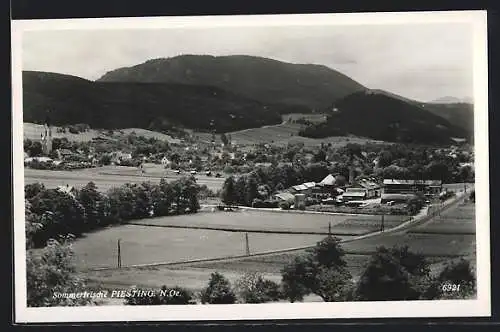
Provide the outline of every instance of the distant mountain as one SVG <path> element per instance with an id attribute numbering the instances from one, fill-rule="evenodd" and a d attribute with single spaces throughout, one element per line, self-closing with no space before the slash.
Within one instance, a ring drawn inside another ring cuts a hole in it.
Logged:
<path id="1" fill-rule="evenodd" d="M 434 114 L 444 118 L 452 124 L 461 128 L 467 131 L 469 137 L 474 137 L 474 105 L 467 103 L 437 104 L 426 103 L 423 107 Z"/>
<path id="2" fill-rule="evenodd" d="M 56 125 L 86 123 L 95 128 L 119 128 L 136 127 L 156 130 L 173 125 L 202 130 L 214 129 L 220 132 L 231 131 L 281 123 L 281 113 L 289 112 L 288 105 L 267 104 L 234 94 L 215 87 L 191 85 L 171 84 L 93 82 L 77 77 L 52 73 L 25 71 L 23 75 L 23 93 L 24 121 L 39 123 L 45 120 L 47 109 L 51 112 L 51 121 Z"/>
<path id="3" fill-rule="evenodd" d="M 175 83 L 210 86 L 217 87 L 262 102 L 305 106 L 311 109 L 318 109 L 326 107 L 336 100 L 358 91 L 364 91 L 365 87 L 339 72 L 322 65 L 304 64 L 292 64 L 266 58 L 242 55 L 224 56 L 192 55 L 183 55 L 170 58 L 156 59 L 131 67 L 117 69 L 109 72 L 100 78 L 99 82 L 130 82 L 153 83 Z"/>
<path id="4" fill-rule="evenodd" d="M 451 101 L 457 99 L 452 97 L 442 98 L 440 103 L 425 103 L 409 99 L 393 93 L 382 90 L 370 90 L 371 92 L 385 95 L 414 105 L 441 117 L 449 121 L 452 125 L 457 126 L 467 131 L 467 137 L 472 138 L 474 134 L 474 108 L 472 103 L 462 102 L 456 102 L 446 103 L 445 100 Z"/>
<path id="5" fill-rule="evenodd" d="M 436 115 L 422 107 L 415 104 L 416 102 L 408 102 L 406 98 L 397 98 L 383 91 L 377 90 L 354 93 L 338 101 L 329 109 L 330 113 L 326 122 L 308 127 L 300 133 L 303 137 L 320 138 L 332 136 L 354 135 L 387 141 L 429 144 L 447 144 L 452 143 L 452 138 L 468 137 L 468 132 L 464 129 L 454 125 L 444 118 Z"/>
<path id="6" fill-rule="evenodd" d="M 473 98 L 465 98 L 461 99 L 456 97 L 446 96 L 444 97 L 442 97 L 429 102 L 429 103 L 434 104 L 452 104 L 463 103 L 467 103 L 471 104 L 473 102 L 472 99 Z"/>

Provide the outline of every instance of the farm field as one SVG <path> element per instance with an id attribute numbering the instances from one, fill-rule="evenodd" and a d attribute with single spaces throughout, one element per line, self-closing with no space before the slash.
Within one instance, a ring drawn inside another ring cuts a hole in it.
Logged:
<path id="1" fill-rule="evenodd" d="M 215 258 L 245 255 L 245 233 L 205 230 L 161 228 L 131 225 L 122 225 L 91 233 L 75 241 L 73 245 L 77 260 L 77 266 L 82 269 L 105 267 L 115 267 L 117 260 L 117 241 L 121 238 L 121 245 L 122 265 L 151 264 L 165 262 L 176 262 L 199 259 Z M 312 245 L 324 237 L 320 235 L 293 235 L 248 233 L 250 252 L 254 253 Z"/>
<path id="2" fill-rule="evenodd" d="M 285 121 L 291 121 L 295 120 L 304 119 L 313 123 L 320 123 L 325 122 L 326 118 L 327 115 L 323 113 L 292 113 L 288 114 L 283 114 L 282 116 L 282 120 Z"/>
<path id="3" fill-rule="evenodd" d="M 331 223 L 331 230 L 333 234 L 347 234 L 358 235 L 380 229 L 380 216 L 360 215 L 356 216 L 350 215 L 327 215 L 319 214 L 271 212 L 247 210 L 234 212 L 206 212 L 188 215 L 153 218 L 134 221 L 134 224 L 143 224 L 161 226 L 192 227 L 209 227 L 218 229 L 229 230 L 279 232 L 294 232 L 298 233 L 303 232 L 324 234 L 328 234 L 329 223 Z M 385 220 L 386 228 L 394 227 L 400 224 L 405 220 L 406 216 L 387 216 Z"/>
<path id="4" fill-rule="evenodd" d="M 70 133 L 69 132 L 63 133 L 57 132 L 57 129 L 62 128 L 57 126 L 52 126 L 52 134 L 54 138 L 62 138 L 64 137 L 71 141 L 83 142 L 90 141 L 102 135 L 103 130 L 95 129 L 91 129 L 85 132 L 76 134 Z M 124 128 L 126 129 L 115 130 L 113 137 L 115 137 L 121 134 L 126 135 L 135 132 L 139 136 L 143 136 L 147 138 L 153 138 L 171 143 L 179 143 L 180 141 L 168 135 L 161 133 L 139 128 Z M 43 125 L 25 122 L 23 124 L 23 133 L 24 139 L 39 140 L 40 136 L 43 131 Z"/>
<path id="5" fill-rule="evenodd" d="M 166 180 L 173 181 L 187 174 L 182 174 L 178 175 L 172 172 L 167 172 L 156 167 L 146 167 L 146 174 L 140 176 L 140 171 L 134 167 L 108 166 L 103 167 L 69 171 L 62 171 L 40 170 L 24 168 L 24 180 L 25 184 L 38 182 L 42 183 L 48 188 L 55 188 L 62 185 L 69 185 L 78 188 L 85 186 L 88 182 L 93 181 L 100 191 L 107 191 L 109 188 L 118 186 L 128 182 L 131 183 L 141 183 L 147 181 L 158 183 L 163 176 Z M 209 177 L 204 175 L 196 175 L 197 183 L 201 185 L 207 185 L 208 188 L 215 191 L 220 189 L 224 181 L 224 178 Z"/>
<path id="6" fill-rule="evenodd" d="M 452 234 L 475 234 L 476 225 L 475 224 L 475 211 L 474 204 L 459 205 L 457 208 L 445 211 L 431 221 L 423 224 L 417 227 L 410 232 L 414 233 L 429 233 Z"/>
<path id="7" fill-rule="evenodd" d="M 254 128 L 227 133 L 230 135 L 233 142 L 240 145 L 251 145 L 265 143 L 281 146 L 285 146 L 289 144 L 294 144 L 301 143 L 308 147 L 317 146 L 323 143 L 327 144 L 329 143 L 334 147 L 342 147 L 349 143 L 356 143 L 363 144 L 368 142 L 379 143 L 381 142 L 370 139 L 354 137 L 328 137 L 320 139 L 316 139 L 298 136 L 299 131 L 303 128 L 303 125 L 290 123 L 281 123 L 283 124 L 265 126 L 258 128 Z M 210 141 L 212 138 L 212 134 L 208 133 L 194 132 L 193 134 L 203 141 Z M 216 137 L 216 142 L 221 143 L 220 138 L 217 134 Z"/>
<path id="8" fill-rule="evenodd" d="M 247 272 L 260 272 L 270 279 L 279 281 L 281 268 L 296 256 L 304 253 L 304 250 L 284 253 L 279 253 L 262 256 L 212 262 L 202 262 L 185 264 L 173 266 L 161 266 L 153 268 L 142 268 L 126 270 L 94 271 L 85 272 L 84 276 L 93 280 L 99 280 L 105 285 L 120 285 L 124 287 L 135 285 L 146 285 L 150 287 L 159 287 L 165 284 L 169 286 L 180 284 L 196 289 L 205 286 L 211 272 L 219 271 L 233 280 Z M 460 255 L 466 257 L 475 265 L 475 236 L 459 234 L 412 234 L 410 229 L 410 233 L 383 234 L 362 240 L 344 243 L 343 246 L 347 253 L 345 257 L 351 273 L 355 278 L 359 277 L 370 258 L 369 254 L 373 252 L 377 247 L 383 245 L 387 247 L 398 245 L 408 244 L 412 250 L 422 252 L 432 264 L 431 268 L 433 272 L 439 271 L 445 263 Z M 268 238 L 277 242 L 285 238 L 290 239 L 294 236 L 276 235 Z M 451 208 L 445 213 L 449 215 L 460 214 L 461 205 L 455 208 Z M 310 237 L 312 244 L 325 236 Z M 262 235 L 266 236 L 269 234 L 249 234 L 249 242 L 251 247 L 253 235 Z M 428 226 L 440 221 L 435 218 L 424 226 Z M 451 223 L 452 219 L 443 219 L 442 223 Z M 244 249 L 242 243 L 238 248 L 241 254 Z M 474 205 L 470 204 L 467 208 L 473 211 Z M 305 238 L 304 235 L 295 235 L 299 238 Z M 340 220 L 337 226 L 347 219 L 348 215 L 345 220 Z M 469 222 L 474 222 L 472 216 Z M 227 233 L 214 231 L 216 233 Z M 231 233 L 240 235 L 242 233 Z M 349 237 L 340 237 L 346 239 Z"/>

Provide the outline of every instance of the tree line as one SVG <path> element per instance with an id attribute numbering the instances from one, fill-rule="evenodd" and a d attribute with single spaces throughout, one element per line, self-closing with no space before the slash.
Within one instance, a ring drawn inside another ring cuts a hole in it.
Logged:
<path id="1" fill-rule="evenodd" d="M 91 182 L 79 190 L 73 189 L 71 193 L 57 189 L 47 189 L 44 185 L 39 183 L 25 185 L 26 217 L 26 233 L 28 242 L 35 247 L 43 247 L 49 239 L 58 239 L 59 236 L 71 234 L 77 237 L 86 232 L 135 219 L 197 212 L 200 208 L 198 197 L 201 188 L 193 177 L 184 177 L 168 183 L 164 178 L 157 184 L 146 182 L 139 184 L 127 183 L 119 187 L 111 188 L 105 193 L 99 192 L 95 184 Z"/>

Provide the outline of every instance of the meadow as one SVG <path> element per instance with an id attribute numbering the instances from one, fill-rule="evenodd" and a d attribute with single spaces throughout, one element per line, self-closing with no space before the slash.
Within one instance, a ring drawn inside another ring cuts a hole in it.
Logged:
<path id="1" fill-rule="evenodd" d="M 91 141 L 95 138 L 102 136 L 103 133 L 107 133 L 107 130 L 92 129 L 76 134 L 65 132 L 65 133 L 56 131 L 62 127 L 56 126 L 52 126 L 52 136 L 55 138 L 66 138 L 70 141 L 83 142 Z M 143 136 L 147 138 L 153 138 L 171 143 L 179 143 L 180 141 L 168 135 L 161 133 L 140 128 L 124 128 L 126 129 L 115 130 L 113 136 L 127 135 L 134 132 L 139 136 Z M 24 139 L 39 140 L 41 134 L 44 130 L 43 125 L 25 122 L 23 124 L 23 131 Z"/>
<path id="2" fill-rule="evenodd" d="M 179 264 L 174 266 L 162 266 L 103 271 L 89 271 L 82 274 L 92 282 L 107 286 L 128 287 L 132 285 L 141 285 L 151 287 L 159 287 L 164 284 L 169 286 L 180 285 L 197 290 L 205 286 L 210 274 L 215 271 L 220 271 L 232 282 L 247 272 L 260 272 L 267 278 L 277 281 L 281 280 L 280 270 L 298 255 L 304 254 L 304 249 L 290 252 L 269 254 L 267 255 L 215 261 Z M 370 256 L 379 246 L 408 245 L 412 251 L 420 252 L 426 256 L 434 273 L 440 271 L 446 263 L 459 257 L 467 257 L 475 266 L 475 234 L 458 234 L 438 233 L 427 234 L 415 233 L 411 229 L 407 232 L 387 233 L 342 244 L 346 254 L 345 258 L 350 271 L 355 279 L 359 277 L 370 260 Z M 232 253 L 244 254 L 243 233 L 234 232 L 229 235 L 222 235 L 230 232 L 210 231 L 180 230 L 192 235 L 192 241 L 196 241 L 195 234 L 215 234 L 211 238 L 213 242 L 210 249 L 206 246 L 198 247 L 198 242 L 189 243 L 194 256 L 203 252 L 226 253 L 229 247 Z M 278 248 L 278 243 L 284 243 L 282 247 L 299 244 L 313 244 L 325 237 L 321 235 L 313 236 L 249 233 L 249 242 L 252 253 L 257 243 L 265 243 L 261 248 Z M 442 214 L 445 218 L 435 218 L 420 227 L 434 227 L 439 224 L 452 225 L 458 221 L 474 224 L 474 204 L 469 204 L 451 208 Z M 299 220 L 297 214 L 296 224 L 306 227 L 317 222 L 319 227 L 332 220 L 331 216 L 327 216 L 323 219 L 313 216 L 303 215 L 305 219 Z M 354 226 L 361 222 L 367 227 L 371 227 L 368 219 L 364 220 L 347 216 L 337 217 L 333 230 L 350 223 Z M 238 221 L 219 223 L 235 227 L 240 225 Z M 255 221 L 262 227 L 271 227 L 264 221 Z M 87 244 L 87 250 L 96 250 L 95 255 L 99 256 L 99 251 Z M 177 238 L 182 233 L 169 233 Z M 164 228 L 165 232 L 178 231 L 172 229 Z M 222 249 L 224 245 L 219 241 L 227 241 L 226 248 Z M 149 227 L 151 234 L 158 228 Z M 160 234 L 154 234 L 153 239 L 160 237 Z M 341 239 L 349 239 L 352 237 L 342 236 Z M 288 213 L 282 216 L 290 218 Z M 282 224 L 273 224 L 273 228 Z M 178 257 L 185 255 L 179 252 Z M 233 240 L 236 244 L 229 245 Z M 148 236 L 141 232 L 141 236 Z M 108 250 L 112 250 L 112 243 Z M 217 245 L 221 249 L 214 249 Z M 161 247 L 166 248 L 166 243 Z M 277 242 L 271 245 L 271 241 Z M 283 219 L 282 223 L 288 222 Z M 252 218 L 259 220 L 263 218 Z"/>
<path id="3" fill-rule="evenodd" d="M 151 165 L 145 167 L 146 172 L 143 176 L 137 167 L 111 166 L 107 166 L 78 170 L 64 171 L 41 170 L 26 168 L 24 170 L 24 182 L 27 184 L 38 182 L 42 183 L 48 188 L 54 188 L 67 185 L 73 186 L 76 188 L 81 188 L 91 181 L 95 183 L 99 191 L 106 191 L 110 188 L 119 186 L 125 183 L 141 183 L 147 181 L 158 183 L 162 177 L 169 181 L 176 180 L 187 174 L 176 174 L 170 170 L 166 170 L 160 165 Z M 200 174 L 196 176 L 198 185 L 206 185 L 210 189 L 214 191 L 220 190 L 225 178 L 220 178 L 210 177 Z"/>
<path id="4" fill-rule="evenodd" d="M 245 255 L 246 251 L 245 233 L 207 230 L 164 228 L 130 225 L 122 225 L 91 233 L 73 242 L 73 247 L 79 269 L 89 269 L 107 267 L 117 267 L 117 243 L 120 238 L 122 266 L 143 264 L 170 263 L 201 259 L 207 259 Z M 250 253 L 255 253 L 313 245 L 324 237 L 320 235 L 300 235 L 268 234 L 248 233 Z"/>
<path id="5" fill-rule="evenodd" d="M 380 226 L 380 216 L 360 215 L 332 215 L 286 212 L 273 212 L 249 210 L 243 210 L 234 212 L 204 212 L 196 214 L 177 216 L 171 216 L 138 220 L 134 224 L 154 225 L 160 227 L 177 227 L 208 228 L 232 231 L 263 232 L 315 233 L 324 235 L 328 234 L 329 224 L 331 225 L 331 233 L 342 235 L 358 235 L 377 230 Z M 400 224 L 405 220 L 405 216 L 386 216 L 385 223 L 387 228 L 393 227 Z"/>

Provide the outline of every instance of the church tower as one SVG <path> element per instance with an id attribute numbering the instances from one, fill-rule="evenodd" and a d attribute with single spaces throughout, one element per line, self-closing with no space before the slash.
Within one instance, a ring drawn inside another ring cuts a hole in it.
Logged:
<path id="1" fill-rule="evenodd" d="M 43 152 L 45 155 L 49 155 L 52 151 L 52 128 L 50 122 L 49 116 L 47 115 L 44 125 L 42 136 L 42 144 Z"/>

